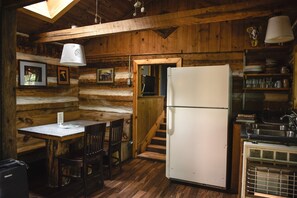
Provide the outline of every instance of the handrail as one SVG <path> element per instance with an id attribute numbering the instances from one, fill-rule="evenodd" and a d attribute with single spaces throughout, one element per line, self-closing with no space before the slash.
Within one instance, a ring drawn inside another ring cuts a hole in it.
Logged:
<path id="1" fill-rule="evenodd" d="M 142 142 L 140 144 L 140 149 L 141 153 L 144 152 L 147 146 L 151 141 L 151 140 L 155 135 L 156 132 L 160 125 L 160 124 L 165 117 L 165 111 L 163 110 L 161 114 L 160 114 L 158 118 L 149 131 Z"/>

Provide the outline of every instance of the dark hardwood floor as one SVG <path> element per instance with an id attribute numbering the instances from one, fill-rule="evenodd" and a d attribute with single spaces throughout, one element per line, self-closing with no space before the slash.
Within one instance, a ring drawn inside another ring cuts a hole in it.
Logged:
<path id="1" fill-rule="evenodd" d="M 176 182 L 172 182 L 165 177 L 165 163 L 161 162 L 142 159 L 133 159 L 123 164 L 123 169 L 122 173 L 115 176 L 113 180 L 104 180 L 104 187 L 98 190 L 93 190 L 89 197 L 95 198 L 108 197 L 119 197 L 123 198 L 128 197 L 138 198 L 143 197 L 143 198 L 168 197 L 186 197 L 229 198 L 235 198 L 236 195 L 212 190 L 192 185 Z M 29 183 L 30 197 L 34 198 L 51 197 L 81 197 L 81 193 L 80 184 L 74 184 L 61 190 L 46 187 L 46 182 L 45 163 L 41 162 L 32 164 L 29 170 Z"/>

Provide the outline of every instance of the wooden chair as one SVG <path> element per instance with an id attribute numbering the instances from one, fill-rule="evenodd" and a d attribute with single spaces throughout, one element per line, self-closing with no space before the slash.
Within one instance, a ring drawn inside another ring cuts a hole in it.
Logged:
<path id="1" fill-rule="evenodd" d="M 112 168 L 118 166 L 119 166 L 121 172 L 122 168 L 121 159 L 121 145 L 123 130 L 124 119 L 118 119 L 120 120 L 111 121 L 110 125 L 109 136 L 109 142 L 104 144 L 104 151 L 105 155 L 104 156 L 104 164 L 108 169 L 108 173 L 109 179 L 112 179 Z"/>
<path id="2" fill-rule="evenodd" d="M 58 184 L 60 188 L 62 184 L 62 177 L 71 178 L 76 178 L 78 177 L 83 180 L 84 196 L 87 197 L 87 191 L 86 186 L 87 178 L 92 177 L 99 177 L 99 181 L 102 186 L 103 184 L 103 147 L 104 139 L 106 128 L 106 123 L 99 124 L 91 125 L 85 127 L 83 150 L 82 150 L 64 155 L 58 157 Z M 71 171 L 63 171 L 63 167 L 67 167 L 76 168 L 80 170 L 80 174 L 79 176 L 71 174 Z M 91 168 L 91 173 L 88 173 L 90 168 Z"/>

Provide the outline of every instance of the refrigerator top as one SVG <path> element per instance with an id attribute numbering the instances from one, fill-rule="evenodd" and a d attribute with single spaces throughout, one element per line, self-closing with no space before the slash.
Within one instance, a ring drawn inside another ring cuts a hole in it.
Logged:
<path id="1" fill-rule="evenodd" d="M 229 65 L 219 65 L 215 66 L 204 66 L 190 67 L 168 68 L 167 85 L 167 106 L 178 107 L 188 107 L 211 108 L 229 108 L 230 101 L 231 85 L 231 71 Z"/>

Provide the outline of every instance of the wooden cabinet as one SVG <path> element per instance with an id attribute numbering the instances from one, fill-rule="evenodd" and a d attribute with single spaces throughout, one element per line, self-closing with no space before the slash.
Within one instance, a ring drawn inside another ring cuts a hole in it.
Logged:
<path id="1" fill-rule="evenodd" d="M 241 176 L 241 170 L 242 148 L 242 144 L 240 134 L 241 128 L 241 124 L 237 123 L 236 122 L 233 126 L 233 131 L 232 150 L 232 160 L 231 179 L 231 184 L 230 189 L 232 193 L 236 193 L 240 194 L 241 184 L 240 180 Z"/>
<path id="2" fill-rule="evenodd" d="M 244 62 L 243 89 L 243 103 L 242 110 L 258 111 L 269 110 L 282 111 L 286 111 L 292 107 L 292 93 L 293 79 L 292 77 L 293 69 L 290 52 L 290 47 L 279 46 L 275 47 L 269 47 L 245 50 L 243 64 Z"/>

